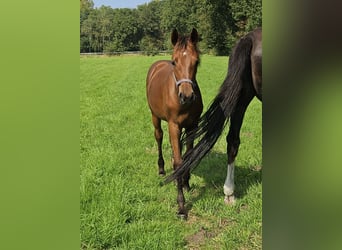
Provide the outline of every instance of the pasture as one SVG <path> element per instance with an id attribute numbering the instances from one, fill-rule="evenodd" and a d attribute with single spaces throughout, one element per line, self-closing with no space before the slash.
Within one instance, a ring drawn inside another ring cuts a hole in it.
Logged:
<path id="1" fill-rule="evenodd" d="M 234 206 L 229 207 L 224 204 L 223 186 L 227 169 L 226 143 L 225 139 L 227 127 L 209 155 L 202 161 L 197 169 L 192 173 L 190 181 L 191 191 L 185 194 L 186 202 L 189 209 L 189 217 L 187 221 L 180 220 L 177 216 L 176 188 L 174 184 L 162 185 L 163 178 L 158 176 L 157 157 L 157 145 L 154 138 L 150 111 L 146 102 L 145 81 L 148 69 L 153 62 L 160 59 L 168 59 L 172 56 L 118 56 L 114 57 L 80 57 L 80 150 L 81 154 L 80 179 L 80 237 L 82 249 L 262 249 L 262 197 L 261 176 L 262 156 L 261 103 L 255 98 L 247 110 L 241 132 L 241 144 L 236 162 L 235 178 L 237 201 Z M 216 94 L 227 73 L 228 57 L 216 57 L 203 55 L 198 69 L 197 78 L 203 97 L 204 111 Z M 163 121 L 164 139 L 163 144 L 166 175 L 172 172 L 170 147 L 166 123 Z"/>

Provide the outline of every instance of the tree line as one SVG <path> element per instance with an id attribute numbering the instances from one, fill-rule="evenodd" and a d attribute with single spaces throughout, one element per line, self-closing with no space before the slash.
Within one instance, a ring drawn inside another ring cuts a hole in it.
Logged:
<path id="1" fill-rule="evenodd" d="M 124 9 L 116 9 L 106 6 L 95 8 L 92 0 L 80 0 L 80 52 L 102 52 L 107 53 L 127 51 L 143 51 L 148 54 L 153 54 L 159 51 L 167 50 L 171 50 L 170 35 L 174 28 L 183 33 L 189 33 L 193 27 L 197 29 L 200 35 L 200 50 L 204 53 L 219 55 L 228 55 L 236 40 L 254 28 L 262 25 L 262 0 L 153 0 L 146 4 L 140 5 L 134 9 L 122 8 Z"/>

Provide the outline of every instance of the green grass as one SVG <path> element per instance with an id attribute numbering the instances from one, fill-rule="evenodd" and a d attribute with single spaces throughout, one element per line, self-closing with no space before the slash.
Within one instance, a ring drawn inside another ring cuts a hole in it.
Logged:
<path id="1" fill-rule="evenodd" d="M 224 205 L 223 185 L 226 172 L 226 145 L 225 138 L 227 128 L 211 152 L 193 173 L 190 182 L 192 189 L 189 193 L 185 193 L 189 215 L 188 221 L 183 221 L 177 218 L 176 188 L 174 184 L 161 186 L 163 179 L 158 176 L 157 159 L 157 146 L 154 138 L 150 112 L 146 101 L 145 88 L 145 79 L 149 67 L 155 60 L 171 58 L 169 56 L 120 56 L 116 57 L 80 57 L 80 138 L 81 156 L 80 179 L 80 233 L 82 249 L 261 249 L 262 211 L 261 169 L 262 159 L 261 102 L 253 100 L 246 113 L 241 133 L 241 146 L 236 162 L 236 190 L 238 197 L 237 203 L 230 207 Z M 214 97 L 227 72 L 227 57 L 216 57 L 203 55 L 197 76 L 203 97 L 205 109 Z M 167 175 L 171 173 L 170 148 L 165 121 L 163 125 L 165 135 L 163 144 Z"/>

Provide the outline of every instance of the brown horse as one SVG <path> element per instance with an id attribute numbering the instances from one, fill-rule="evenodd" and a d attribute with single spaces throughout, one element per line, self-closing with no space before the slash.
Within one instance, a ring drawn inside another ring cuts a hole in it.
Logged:
<path id="1" fill-rule="evenodd" d="M 237 155 L 240 144 L 240 130 L 242 125 L 245 112 L 252 99 L 256 96 L 261 102 L 262 98 L 262 28 L 257 28 L 247 34 L 239 40 L 233 49 L 229 59 L 228 73 L 217 95 L 208 109 L 202 116 L 199 121 L 197 128 L 184 136 L 182 141 L 192 140 L 200 138 L 199 142 L 195 146 L 192 150 L 187 152 L 183 157 L 182 165 L 170 176 L 166 179 L 166 183 L 187 174 L 197 166 L 201 160 L 212 148 L 221 134 L 229 119 L 230 125 L 228 135 L 226 136 L 228 161 L 226 181 L 223 188 L 225 196 L 225 202 L 228 204 L 234 203 L 235 199 L 234 192 L 234 177 L 235 159 Z"/>
<path id="2" fill-rule="evenodd" d="M 186 134 L 197 127 L 198 121 L 203 109 L 202 99 L 199 87 L 196 80 L 196 74 L 199 61 L 199 51 L 197 47 L 198 39 L 198 33 L 194 28 L 189 37 L 179 36 L 177 30 L 173 31 L 171 37 L 173 48 L 172 60 L 163 60 L 155 62 L 150 68 L 147 75 L 146 84 L 146 89 L 147 99 L 152 115 L 152 121 L 155 129 L 154 133 L 158 146 L 158 163 L 160 175 L 165 175 L 164 164 L 162 149 L 163 131 L 161 127 L 161 119 L 168 122 L 169 137 L 172 149 L 172 160 L 174 171 L 182 164 L 181 154 L 182 148 L 180 141 L 180 136 L 184 127 Z M 189 189 L 189 183 L 190 173 L 188 172 L 181 177 L 177 179 L 177 187 L 178 193 L 177 200 L 179 207 L 178 215 L 185 218 L 187 217 L 187 212 L 184 206 L 185 200 L 183 192 L 183 187 Z M 193 146 L 193 140 L 188 140 L 186 146 L 188 152 Z"/>

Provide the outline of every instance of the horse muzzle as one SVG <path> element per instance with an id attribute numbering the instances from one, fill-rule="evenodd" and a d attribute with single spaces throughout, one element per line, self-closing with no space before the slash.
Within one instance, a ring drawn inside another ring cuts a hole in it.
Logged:
<path id="1" fill-rule="evenodd" d="M 188 104 L 190 104 L 195 101 L 196 97 L 196 96 L 193 91 L 192 93 L 191 91 L 191 93 L 187 95 L 181 92 L 178 94 L 179 100 L 181 105 Z"/>

